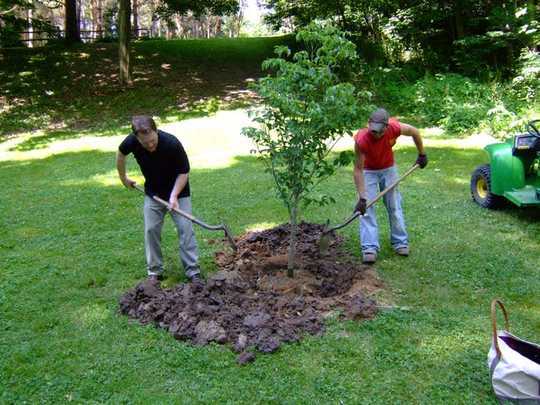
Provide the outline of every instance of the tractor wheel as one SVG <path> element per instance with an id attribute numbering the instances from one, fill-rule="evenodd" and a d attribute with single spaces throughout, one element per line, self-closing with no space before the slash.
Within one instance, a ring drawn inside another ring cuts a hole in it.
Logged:
<path id="1" fill-rule="evenodd" d="M 481 165 L 476 168 L 471 177 L 470 187 L 473 200 L 482 207 L 492 209 L 502 206 L 503 198 L 491 192 L 491 174 L 490 165 Z"/>

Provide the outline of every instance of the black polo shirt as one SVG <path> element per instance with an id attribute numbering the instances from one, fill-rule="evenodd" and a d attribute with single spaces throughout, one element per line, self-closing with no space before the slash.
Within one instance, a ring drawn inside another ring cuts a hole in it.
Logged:
<path id="1" fill-rule="evenodd" d="M 182 145 L 176 137 L 168 133 L 158 130 L 158 143 L 155 152 L 150 152 L 144 149 L 133 133 L 127 136 L 119 146 L 119 151 L 126 156 L 132 152 L 145 178 L 145 191 L 149 196 L 157 195 L 164 200 L 168 201 L 175 182 L 179 174 L 188 174 L 190 169 L 188 158 Z M 179 198 L 190 196 L 189 180 L 179 196 Z"/>

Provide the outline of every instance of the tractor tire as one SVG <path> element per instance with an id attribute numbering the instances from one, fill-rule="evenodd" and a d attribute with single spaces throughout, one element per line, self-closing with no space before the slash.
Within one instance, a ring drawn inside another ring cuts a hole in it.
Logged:
<path id="1" fill-rule="evenodd" d="M 490 164 L 477 166 L 471 177 L 470 188 L 472 197 L 475 202 L 482 207 L 492 209 L 498 208 L 502 206 L 504 201 L 503 197 L 496 195 L 491 192 L 491 175 Z"/>

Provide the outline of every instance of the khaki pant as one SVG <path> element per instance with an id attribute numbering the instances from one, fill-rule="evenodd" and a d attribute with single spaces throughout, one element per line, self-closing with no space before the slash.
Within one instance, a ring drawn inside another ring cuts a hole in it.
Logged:
<path id="1" fill-rule="evenodd" d="M 144 205 L 145 241 L 145 249 L 148 275 L 158 275 L 163 272 L 163 263 L 161 247 L 161 234 L 163 222 L 168 209 L 148 196 L 145 196 Z M 198 264 L 198 249 L 191 221 L 183 217 L 179 214 L 172 211 L 170 213 L 176 227 L 179 238 L 179 253 L 186 275 L 190 277 L 200 272 Z M 178 199 L 180 210 L 192 214 L 192 209 L 190 196 Z"/>

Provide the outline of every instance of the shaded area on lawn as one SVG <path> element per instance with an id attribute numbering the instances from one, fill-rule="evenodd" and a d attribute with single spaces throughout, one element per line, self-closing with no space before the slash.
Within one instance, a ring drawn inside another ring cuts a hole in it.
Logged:
<path id="1" fill-rule="evenodd" d="M 105 131 L 110 128 L 125 125 L 131 115 L 146 114 L 157 116 L 164 121 L 176 121 L 190 117 L 203 116 L 220 108 L 234 108 L 252 102 L 253 95 L 247 88 L 249 82 L 261 75 L 261 62 L 273 54 L 273 47 L 286 41 L 286 37 L 269 38 L 249 38 L 233 40 L 211 40 L 147 41 L 133 44 L 132 53 L 134 83 L 132 88 L 125 90 L 118 84 L 118 53 L 116 44 L 89 44 L 71 48 L 55 48 L 2 50 L 4 58 L 0 76 L 0 138 L 23 131 L 40 129 L 56 138 L 66 131 L 83 133 L 88 130 Z"/>

